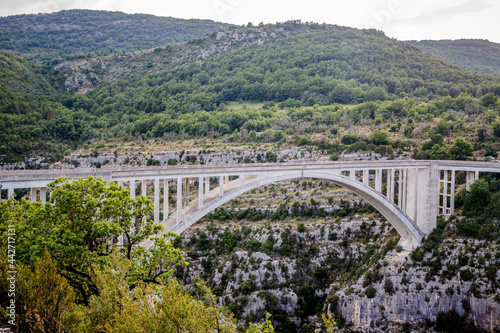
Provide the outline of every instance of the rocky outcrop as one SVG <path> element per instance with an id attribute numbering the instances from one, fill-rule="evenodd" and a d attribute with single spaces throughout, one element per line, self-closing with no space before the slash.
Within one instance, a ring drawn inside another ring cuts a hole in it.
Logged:
<path id="1" fill-rule="evenodd" d="M 473 245 L 480 249 L 470 259 L 470 264 L 463 267 L 452 275 L 448 274 L 450 265 L 458 265 L 460 258 L 468 248 L 460 239 L 458 240 L 449 240 L 443 251 L 449 255 L 440 260 L 443 268 L 433 276 L 429 277 L 430 269 L 415 263 L 407 256 L 404 260 L 394 258 L 389 265 L 380 269 L 380 273 L 384 276 L 382 281 L 370 284 L 376 291 L 374 298 L 367 298 L 367 283 L 363 284 L 365 278 L 361 278 L 358 282 L 336 293 L 336 310 L 349 322 L 360 327 L 387 322 L 400 323 L 410 322 L 415 323 L 423 323 L 427 321 L 435 321 L 440 312 L 447 313 L 454 310 L 460 315 L 465 315 L 478 326 L 490 332 L 500 328 L 500 301 L 496 298 L 500 291 L 494 282 L 485 277 L 485 268 L 496 263 L 495 255 L 498 248 L 489 246 L 486 242 L 476 241 Z M 469 281 L 465 281 L 460 271 L 471 271 L 473 277 Z M 500 271 L 497 271 L 495 279 L 500 281 Z M 426 260 L 431 260 L 432 256 L 427 256 Z M 485 257 L 492 258 L 484 261 Z M 386 260 L 391 261 L 390 257 Z"/>
<path id="2" fill-rule="evenodd" d="M 223 228 L 201 226 L 184 234 L 182 249 L 186 250 L 191 264 L 179 277 L 189 283 L 191 275 L 201 275 L 218 294 L 218 304 L 234 311 L 241 323 L 258 320 L 268 311 L 277 319 L 284 313 L 297 329 L 308 323 L 318 322 L 318 313 L 329 310 L 339 322 L 345 322 L 339 332 L 361 331 L 366 332 L 401 332 L 401 327 L 413 328 L 415 332 L 434 332 L 429 323 L 436 322 L 441 313 L 446 314 L 453 311 L 475 325 L 492 332 L 500 328 L 500 291 L 498 283 L 500 279 L 498 245 L 494 242 L 457 238 L 444 239 L 438 249 L 421 253 L 391 250 L 384 255 L 391 241 L 391 231 L 386 222 L 356 215 L 351 218 L 335 219 L 329 216 L 325 220 L 313 218 L 305 224 L 305 231 L 299 231 L 295 224 L 268 224 L 240 230 L 240 226 Z M 220 247 L 229 239 L 238 240 L 233 252 L 220 253 Z M 197 242 L 208 238 L 205 251 L 200 251 Z M 311 303 L 320 306 L 311 311 Z M 446 230 L 453 230 L 454 225 L 450 223 Z M 285 324 L 278 319 L 277 326 Z M 324 281 L 323 273 L 329 275 Z"/>

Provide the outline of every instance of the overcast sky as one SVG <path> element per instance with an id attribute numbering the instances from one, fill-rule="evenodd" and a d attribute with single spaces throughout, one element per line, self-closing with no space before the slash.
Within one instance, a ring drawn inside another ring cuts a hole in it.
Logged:
<path id="1" fill-rule="evenodd" d="M 128 13 L 146 13 L 162 16 L 169 16 L 181 18 L 200 18 L 238 24 L 255 23 L 272 23 L 295 19 L 363 28 L 374 28 L 385 31 L 386 35 L 402 40 L 481 38 L 500 43 L 500 1 L 496 0 L 344 0 L 310 0 L 304 1 L 280 0 L 112 0 L 0 0 L 0 16 L 28 13 L 48 13 L 65 9 L 94 9 L 122 11 Z"/>

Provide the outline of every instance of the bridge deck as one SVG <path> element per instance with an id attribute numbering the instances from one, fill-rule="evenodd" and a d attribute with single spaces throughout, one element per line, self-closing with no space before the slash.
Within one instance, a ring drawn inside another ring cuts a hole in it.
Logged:
<path id="1" fill-rule="evenodd" d="M 200 175 L 207 176 L 216 176 L 229 174 L 238 175 L 252 174 L 258 172 L 334 169 L 345 170 L 360 170 L 395 169 L 428 167 L 435 162 L 439 170 L 452 170 L 490 172 L 500 172 L 500 163 L 463 161 L 422 161 L 418 160 L 392 161 L 386 160 L 382 161 L 354 161 L 340 162 L 266 163 L 258 164 L 192 165 L 132 168 L 72 169 L 28 170 L 0 170 L 0 183 L 24 183 L 34 181 L 47 183 L 59 177 L 76 178 L 87 177 L 91 175 L 95 177 L 101 177 L 107 180 L 120 181 L 163 178 L 196 177 Z"/>

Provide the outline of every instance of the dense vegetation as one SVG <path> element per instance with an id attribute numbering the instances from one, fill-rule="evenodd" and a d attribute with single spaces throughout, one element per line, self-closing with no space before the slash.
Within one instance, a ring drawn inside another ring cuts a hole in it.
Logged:
<path id="1" fill-rule="evenodd" d="M 41 153 L 61 156 L 66 149 L 81 146 L 83 142 L 118 139 L 122 141 L 157 139 L 212 138 L 233 142 L 287 142 L 297 145 L 315 144 L 308 137 L 321 132 L 326 149 L 333 147 L 332 153 L 339 153 L 348 146 L 350 151 L 372 151 L 379 146 L 391 146 L 394 151 L 420 145 L 421 141 L 431 134 L 450 136 L 450 140 L 466 135 L 473 148 L 465 150 L 465 156 L 447 150 L 453 143 L 440 139 L 423 147 L 417 158 L 466 158 L 475 150 L 485 149 L 486 155 L 495 156 L 498 149 L 497 119 L 500 93 L 500 80 L 490 76 L 474 74 L 436 59 L 407 44 L 390 39 L 378 32 L 315 24 L 303 24 L 294 21 L 273 25 L 232 29 L 224 39 L 213 34 L 186 44 L 181 49 L 195 54 L 227 42 L 234 46 L 231 50 L 205 59 L 202 64 L 191 63 L 197 56 L 180 59 L 181 66 L 169 64 L 162 70 L 109 83 L 97 74 L 112 65 L 86 72 L 91 79 L 97 78 L 89 92 L 78 95 L 55 93 L 46 96 L 21 94 L 10 86 L 2 88 L 0 101 L 1 121 L 5 129 L 0 140 L 0 153 L 5 161 L 19 159 L 25 154 Z M 371 140 L 367 132 L 344 140 L 345 131 L 366 132 L 368 127 L 394 133 L 391 139 Z M 162 58 L 177 59 L 183 54 L 163 48 L 149 54 Z M 246 44 L 255 35 L 273 35 L 277 38 L 267 40 L 260 46 Z M 257 108 L 235 110 L 229 105 L 236 101 L 262 104 Z M 49 81 L 60 81 L 60 74 L 40 69 L 38 76 L 45 74 Z M 4 70 L 6 77 L 16 76 Z M 416 142 L 403 142 L 406 138 Z"/>
<path id="2" fill-rule="evenodd" d="M 364 298 L 373 299 L 382 292 L 388 298 L 403 294 L 406 299 L 416 299 L 425 292 L 425 302 L 432 306 L 429 299 L 438 288 L 410 280 L 416 275 L 427 283 L 437 283 L 442 293 L 449 295 L 457 293 L 462 297 L 465 311 L 459 315 L 453 310 L 447 313 L 440 312 L 434 322 L 430 319 L 420 323 L 426 332 L 434 330 L 441 332 L 486 332 L 472 323 L 469 302 L 471 297 L 499 302 L 497 273 L 500 267 L 498 210 L 499 204 L 499 177 L 488 175 L 472 185 L 470 192 L 466 192 L 463 185 L 455 205 L 458 215 L 439 219 L 437 227 L 409 257 L 401 267 L 390 274 L 385 266 L 397 265 L 386 255 L 393 250 L 402 251 L 397 242 L 399 238 L 389 224 L 368 206 L 354 202 L 339 201 L 325 195 L 331 185 L 318 181 L 297 183 L 291 187 L 280 185 L 259 188 L 257 192 L 268 201 L 273 209 L 245 208 L 254 196 L 243 196 L 208 215 L 192 229 L 174 242 L 174 246 L 185 249 L 191 265 L 176 270 L 176 276 L 188 284 L 194 272 L 198 273 L 240 321 L 262 320 L 267 312 L 271 313 L 277 332 L 313 332 L 314 322 L 313 316 L 329 305 L 341 328 L 348 332 L 349 323 L 343 318 L 340 300 L 352 294 L 358 294 L 361 305 Z M 305 187 L 312 189 L 310 202 L 303 199 Z M 455 319 L 464 325 L 459 331 L 456 325 L 448 326 Z M 297 304 L 290 300 L 290 288 L 297 296 Z M 370 305 L 381 306 L 382 299 L 377 297 Z M 329 287 L 332 291 L 328 297 L 320 292 Z M 321 208 L 333 203 L 330 214 Z M 371 322 L 372 328 L 382 326 L 387 323 Z M 411 326 L 415 329 L 418 324 L 407 322 L 402 328 Z M 464 174 L 460 173 L 458 179 L 465 182 Z M 386 311 L 398 311 L 395 306 Z"/>
<path id="3" fill-rule="evenodd" d="M 164 237 L 156 238 L 153 246 L 148 251 L 141 245 L 142 241 L 157 233 L 161 227 L 152 222 L 152 203 L 143 196 L 132 200 L 125 188 L 90 177 L 69 182 L 65 178 L 58 179 L 49 185 L 52 195 L 49 203 L 44 206 L 39 202 L 19 201 L 12 198 L 6 202 L 0 202 L 0 250 L 7 254 L 8 239 L 15 236 L 15 254 L 0 257 L 0 293 L 11 296 L 0 299 L 0 316 L 2 324 L 9 322 L 16 332 L 145 332 L 236 332 L 233 316 L 226 308 L 220 310 L 212 293 L 199 278 L 194 277 L 190 289 L 180 286 L 173 274 L 173 268 L 187 266 L 183 252 L 177 249 Z M 272 333 L 274 330 L 268 317 L 262 325 L 249 324 L 247 333 Z M 331 332 L 335 324 L 331 317 L 324 317 L 325 323 Z M 11 299 L 15 301 L 15 310 L 12 317 L 7 307 L 12 303 Z M 10 279 L 12 269 L 16 271 L 14 283 Z"/>
<path id="4" fill-rule="evenodd" d="M 200 37 L 205 34 L 228 26 L 227 24 L 204 20 L 188 20 L 142 14 L 127 14 L 120 12 L 115 12 L 88 10 L 66 10 L 55 13 L 47 14 L 14 15 L 0 18 L 0 50 L 12 52 L 32 60 L 50 60 L 57 57 L 66 58 L 84 58 L 93 54 L 144 49 L 187 40 Z"/>
<path id="5" fill-rule="evenodd" d="M 36 64 L 29 62 L 22 58 L 16 56 L 12 54 L 0 51 L 0 89 L 5 87 L 22 93 L 37 94 L 43 95 L 56 92 L 55 91 L 54 87 L 50 84 L 48 79 L 44 74 L 48 73 Z"/>
<path id="6" fill-rule="evenodd" d="M 467 39 L 461 39 L 459 40 L 436 40 L 409 41 L 407 42 L 434 56 L 448 62 L 474 72 L 500 76 L 500 45 L 487 40 Z"/>
<path id="7" fill-rule="evenodd" d="M 65 11 L 58 13 L 0 18 L 0 47 L 31 60 L 0 52 L 0 162 L 22 161 L 25 156 L 61 157 L 82 146 L 97 157 L 100 148 L 114 148 L 127 141 L 147 152 L 144 142 L 159 142 L 166 151 L 175 140 L 183 144 L 189 139 L 209 148 L 215 140 L 229 145 L 314 147 L 336 160 L 344 153 L 374 153 L 374 158 L 403 156 L 418 159 L 495 159 L 500 148 L 500 78 L 472 73 L 435 58 L 410 45 L 387 38 L 382 32 L 295 21 L 255 27 L 231 27 L 213 22 L 89 11 Z M 266 307 L 246 315 L 249 321 L 266 321 L 262 324 L 238 327 L 239 331 L 274 333 L 267 311 L 280 332 L 313 332 L 326 303 L 337 315 L 340 288 L 345 296 L 355 293 L 373 300 L 382 289 L 388 296 L 395 293 L 393 282 L 381 273 L 387 264 L 383 257 L 393 250 L 401 251 L 395 231 L 372 207 L 346 195 L 330 184 L 304 180 L 278 190 L 274 185 L 256 190 L 212 212 L 186 240 L 159 238 L 149 252 L 140 243 L 162 229 L 153 223 L 151 202 L 142 196 L 131 200 L 126 189 L 95 178 L 71 182 L 61 179 L 51 184 L 49 204 L 11 199 L 0 204 L 0 250 L 5 252 L 10 230 L 16 230 L 17 316 L 19 331 L 114 332 L 237 331 L 232 316 L 241 319 L 251 296 L 260 299 Z M 406 267 L 425 267 L 426 280 L 459 278 L 470 282 L 475 264 L 482 282 L 467 291 L 475 297 L 500 298 L 497 292 L 500 186 L 499 177 L 487 176 L 457 194 L 455 206 L 463 216 L 440 219 L 437 227 L 414 253 Z M 469 328 L 468 316 L 451 313 L 438 315 L 435 328 L 444 332 L 451 321 Z M 271 151 L 242 159 L 244 163 L 279 162 L 276 154 Z M 283 310 L 289 296 L 277 297 L 272 291 L 291 289 L 297 302 L 290 315 Z M 0 292 L 4 295 L 9 288 L 6 275 L 9 259 L 0 259 Z M 263 269 L 261 286 L 253 274 L 235 288 L 236 270 L 244 274 Z M 253 252 L 279 259 L 277 266 L 252 257 Z M 256 207 L 254 195 L 267 193 L 266 208 Z M 459 254 L 458 263 L 440 264 L 445 255 Z M 0 319 L 7 319 L 6 298 L 0 299 Z M 306 223 L 314 218 L 324 225 L 315 229 Z M 326 332 L 333 332 L 331 318 L 324 318 Z M 187 265 L 181 245 L 197 266 Z M 205 163 L 192 153 L 186 163 Z M 230 223 L 257 225 L 231 230 Z M 465 175 L 457 172 L 457 185 L 465 184 Z M 225 309 L 215 306 L 218 296 L 224 298 Z M 191 271 L 198 271 L 207 284 L 192 276 Z M 460 245 L 446 243 L 457 238 L 465 239 Z M 348 285 L 363 281 L 358 292 Z M 151 155 L 146 165 L 160 165 Z M 284 263 L 295 257 L 295 268 Z M 278 283 L 278 272 L 286 279 Z M 340 325 L 348 324 L 338 315 Z M 186 43 L 166 44 L 190 39 Z M 125 51 L 152 48 L 138 52 Z"/>

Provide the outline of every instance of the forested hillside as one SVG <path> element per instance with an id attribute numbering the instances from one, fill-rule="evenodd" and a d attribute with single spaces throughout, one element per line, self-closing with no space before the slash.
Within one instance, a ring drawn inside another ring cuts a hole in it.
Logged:
<path id="1" fill-rule="evenodd" d="M 56 13 L 32 15 L 20 15 L 0 17 L 0 50 L 11 52 L 31 60 L 50 60 L 57 57 L 68 58 L 84 58 L 93 54 L 144 49 L 199 37 L 207 33 L 228 27 L 227 24 L 204 20 L 188 20 L 142 14 L 127 14 L 120 12 L 115 12 L 88 10 L 65 10 Z"/>
<path id="2" fill-rule="evenodd" d="M 394 40 L 375 30 L 361 30 L 330 25 L 308 24 L 293 21 L 279 24 L 256 27 L 236 28 L 208 35 L 203 38 L 192 40 L 188 43 L 121 55 L 115 55 L 59 64 L 55 67 L 57 75 L 62 76 L 59 82 L 72 91 L 87 90 L 102 82 L 112 83 L 120 79 L 127 81 L 128 86 L 146 85 L 152 87 L 182 82 L 186 83 L 187 93 L 192 90 L 221 94 L 222 102 L 240 99 L 262 101 L 270 100 L 281 101 L 291 98 L 302 99 L 304 94 L 319 102 L 355 103 L 372 98 L 365 95 L 372 87 L 383 87 L 388 94 L 404 93 L 427 97 L 451 95 L 455 97 L 464 92 L 476 95 L 478 89 L 499 85 L 500 80 L 487 76 L 472 73 L 435 58 L 405 43 Z M 346 87 L 336 84 L 343 83 Z"/>
<path id="3" fill-rule="evenodd" d="M 500 150 L 500 77 L 472 72 L 435 57 L 407 43 L 388 38 L 381 32 L 297 21 L 242 27 L 197 20 L 181 20 L 143 15 L 78 10 L 0 18 L 0 47 L 10 52 L 0 51 L 0 169 L 169 166 L 183 164 L 281 163 L 293 161 L 446 159 L 496 161 Z M 157 238 L 149 250 L 140 245 L 163 228 L 154 222 L 153 192 L 166 213 L 177 210 L 178 186 L 163 181 L 161 190 L 154 180 L 119 184 L 92 177 L 69 181 L 63 177 L 48 185 L 47 202 L 35 201 L 36 192 L 20 188 L 5 202 L 9 189 L 0 190 L 0 252 L 8 254 L 0 257 L 0 295 L 8 294 L 14 262 L 17 270 L 15 303 L 18 332 L 262 332 L 421 332 L 480 333 L 498 330 L 500 302 L 500 226 L 500 176 L 481 172 L 478 180 L 468 187 L 468 172 L 456 171 L 454 186 L 444 185 L 443 198 L 455 188 L 454 215 L 436 220 L 437 226 L 411 254 L 398 245 L 399 236 L 389 222 L 363 199 L 329 181 L 303 178 L 266 185 L 242 194 L 206 215 L 180 237 Z M 11 302 L 5 297 L 0 298 L 0 331 L 5 325 Z M 184 187 L 188 200 L 197 197 L 199 179 Z M 387 193 L 388 174 L 382 172 L 383 193 Z M 209 176 L 210 190 L 216 191 L 217 178 Z M 15 237 L 15 256 L 8 248 Z"/>
<path id="4" fill-rule="evenodd" d="M 0 51 L 0 86 L 12 89 L 24 93 L 44 95 L 54 93 L 55 89 L 49 82 L 47 74 L 48 72 L 36 64 L 29 62 L 24 59 L 8 53 Z"/>
<path id="5" fill-rule="evenodd" d="M 319 136 L 340 153 L 346 145 L 359 144 L 352 151 L 372 151 L 369 125 L 379 130 L 393 132 L 391 140 L 414 139 L 417 143 L 393 143 L 393 149 L 417 146 L 432 134 L 449 135 L 448 143 L 458 137 L 479 141 L 475 147 L 496 154 L 498 144 L 491 140 L 498 136 L 496 124 L 500 78 L 472 73 L 437 59 L 408 44 L 391 39 L 373 30 L 360 30 L 329 25 L 307 24 L 294 21 L 274 25 L 233 28 L 184 43 L 149 50 L 61 63 L 45 69 L 46 77 L 67 92 L 43 96 L 27 95 L 7 85 L 2 89 L 2 123 L 6 129 L 2 134 L 0 152 L 7 160 L 18 159 L 24 154 L 36 154 L 41 145 L 47 151 L 66 150 L 59 147 L 75 148 L 86 142 L 117 140 L 121 142 L 133 140 L 203 138 L 234 142 L 278 142 L 297 145 L 311 144 Z M 256 104 L 257 108 L 231 107 L 236 102 Z M 353 138 L 340 140 L 345 132 L 360 132 Z M 439 140 L 437 148 L 446 149 L 446 143 Z M 388 135 L 378 144 L 389 145 Z M 73 90 L 87 93 L 74 95 Z M 365 140 L 365 146 L 357 142 Z"/>
<path id="6" fill-rule="evenodd" d="M 494 43 L 487 40 L 469 39 L 462 39 L 458 40 L 436 40 L 409 41 L 407 42 L 434 56 L 443 60 L 464 68 L 471 71 L 498 76 L 500 76 L 500 44 Z"/>

